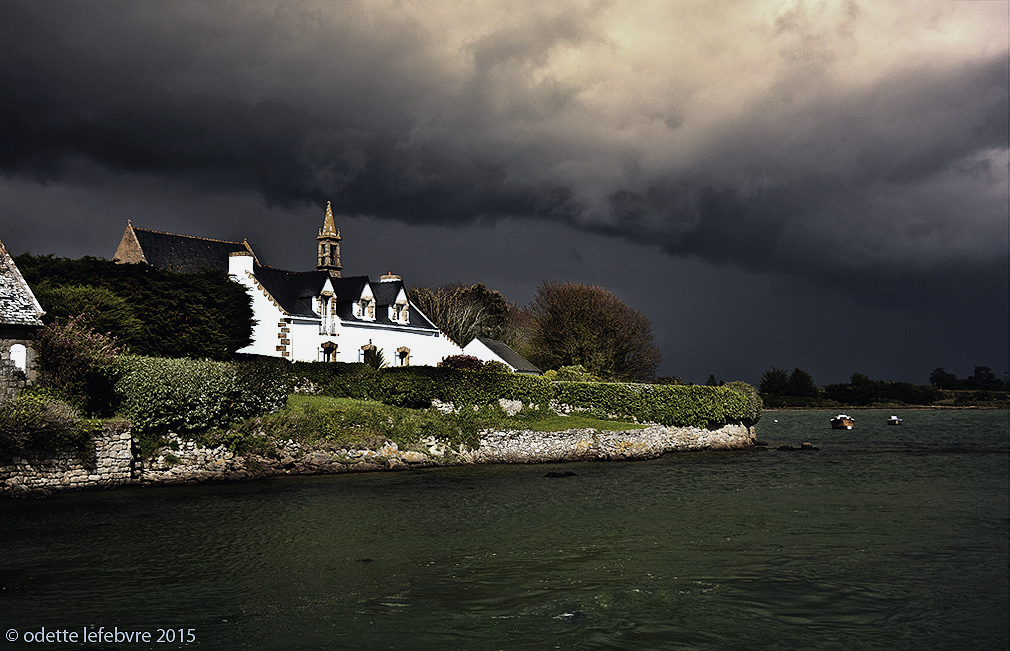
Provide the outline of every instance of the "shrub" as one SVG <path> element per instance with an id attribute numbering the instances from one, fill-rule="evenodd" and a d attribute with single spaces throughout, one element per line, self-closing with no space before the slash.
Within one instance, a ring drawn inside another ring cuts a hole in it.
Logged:
<path id="1" fill-rule="evenodd" d="M 285 360 L 261 360 L 229 363 L 235 370 L 235 385 L 234 390 L 235 406 L 232 412 L 234 418 L 243 419 L 280 410 L 286 406 L 288 397 L 292 390 L 290 370 L 290 363 Z"/>
<path id="2" fill-rule="evenodd" d="M 225 428 L 231 423 L 279 409 L 285 405 L 290 388 L 290 376 L 284 363 L 252 362 L 233 363 L 205 360 L 171 359 L 130 356 L 122 356 L 120 365 L 122 375 L 115 388 L 121 400 L 121 413 L 133 423 L 134 430 L 144 446 L 170 431 L 186 436 L 213 428 Z"/>
<path id="3" fill-rule="evenodd" d="M 571 366 L 565 366 L 557 369 L 554 379 L 558 381 L 581 382 L 602 382 L 602 379 L 586 370 L 582 365 L 575 365 Z"/>
<path id="4" fill-rule="evenodd" d="M 310 385 L 314 387 L 317 393 L 332 397 L 366 400 L 378 399 L 377 379 L 379 375 L 378 371 L 362 363 L 330 362 L 294 362 L 291 366 L 294 386 Z"/>
<path id="5" fill-rule="evenodd" d="M 477 357 L 465 355 L 455 355 L 444 358 L 438 363 L 438 367 L 443 368 L 451 368 L 463 370 L 478 370 L 483 366 L 484 362 Z"/>
<path id="6" fill-rule="evenodd" d="M 14 399 L 0 405 L 0 454 L 16 454 L 32 451 L 54 451 L 72 445 L 82 448 L 92 440 L 91 436 L 95 421 L 81 419 L 78 410 L 71 405 L 57 399 L 51 391 L 30 388 L 24 390 Z"/>
<path id="7" fill-rule="evenodd" d="M 752 386 L 744 382 L 738 381 L 735 381 L 724 384 L 724 388 L 732 390 L 744 396 L 747 401 L 744 418 L 742 419 L 746 424 L 751 425 L 757 423 L 761 416 L 763 406 L 763 402 L 761 397 L 757 390 Z"/>
<path id="8" fill-rule="evenodd" d="M 59 319 L 41 329 L 36 335 L 33 346 L 37 355 L 36 363 L 41 374 L 41 384 L 57 393 L 65 400 L 90 413 L 102 415 L 111 414 L 113 407 L 113 389 L 115 381 L 115 363 L 120 351 L 114 338 L 97 332 L 87 326 L 83 314 L 65 319 Z"/>
<path id="9" fill-rule="evenodd" d="M 510 374 L 514 371 L 508 365 L 500 361 L 494 360 L 485 362 L 480 370 L 484 373 L 495 374 Z"/>
<path id="10" fill-rule="evenodd" d="M 368 366 L 374 369 L 379 369 L 387 366 L 382 349 L 370 348 L 364 349 L 364 363 Z"/>

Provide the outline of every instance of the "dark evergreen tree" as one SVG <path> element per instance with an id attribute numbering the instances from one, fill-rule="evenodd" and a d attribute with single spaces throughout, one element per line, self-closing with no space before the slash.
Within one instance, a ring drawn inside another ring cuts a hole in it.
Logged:
<path id="1" fill-rule="evenodd" d="M 141 325 L 138 333 L 136 322 L 122 314 L 118 325 L 109 332 L 136 354 L 153 356 L 227 359 L 252 342 L 253 316 L 251 298 L 243 287 L 229 279 L 226 273 L 208 271 L 195 274 L 174 273 L 142 264 L 119 264 L 103 259 L 87 257 L 77 260 L 25 254 L 16 258 L 16 263 L 31 287 L 43 287 L 42 295 L 56 296 L 53 291 L 72 296 L 76 290 L 65 289 L 71 287 L 100 288 L 112 293 L 128 305 Z M 82 313 L 92 314 L 94 305 L 82 300 Z M 51 302 L 44 307 L 59 312 L 63 308 Z M 95 297 L 108 295 L 92 290 L 81 290 Z"/>
<path id="2" fill-rule="evenodd" d="M 973 390 L 996 391 L 1003 389 L 1003 383 L 994 373 L 990 367 L 979 366 L 975 366 L 973 374 L 964 381 L 965 388 Z"/>
<path id="3" fill-rule="evenodd" d="M 959 380 L 956 375 L 948 372 L 942 367 L 938 367 L 930 374 L 929 379 L 930 384 L 940 389 L 954 389 L 958 388 Z"/>
<path id="4" fill-rule="evenodd" d="M 795 367 L 788 380 L 788 395 L 798 397 L 817 397 L 819 394 L 819 390 L 811 375 L 805 371 Z"/>
<path id="5" fill-rule="evenodd" d="M 785 370 L 774 366 L 772 369 L 768 370 L 763 374 L 759 387 L 759 393 L 776 396 L 784 396 L 789 395 L 789 373 Z"/>

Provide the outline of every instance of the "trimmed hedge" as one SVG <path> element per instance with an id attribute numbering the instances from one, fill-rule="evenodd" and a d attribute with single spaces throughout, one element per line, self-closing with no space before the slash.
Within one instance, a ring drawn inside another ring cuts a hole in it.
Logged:
<path id="1" fill-rule="evenodd" d="M 660 385 L 621 383 L 556 382 L 555 399 L 560 403 L 592 411 L 599 410 L 618 417 L 658 423 L 669 426 L 705 427 L 709 425 L 721 425 L 731 421 L 742 421 L 747 419 L 747 400 L 741 393 L 721 387 Z"/>
<path id="2" fill-rule="evenodd" d="M 733 383 L 723 387 L 587 382 L 554 382 L 542 376 L 428 367 L 399 367 L 379 370 L 369 369 L 362 364 L 344 363 L 307 362 L 293 364 L 294 385 L 311 386 L 323 395 L 378 401 L 395 406 L 421 408 L 430 406 L 433 399 L 455 404 L 481 407 L 495 403 L 501 398 L 542 406 L 557 402 L 595 413 L 608 414 L 671 426 L 720 426 L 728 422 L 739 421 L 751 424 L 760 419 L 761 407 L 760 397 L 754 389 L 744 383 Z"/>
<path id="3" fill-rule="evenodd" d="M 290 390 L 290 377 L 285 363 L 264 361 L 244 362 L 217 362 L 209 360 L 174 359 L 133 356 L 122 356 L 118 363 L 121 374 L 115 388 L 120 402 L 120 413 L 131 421 L 139 437 L 157 436 L 170 430 L 180 434 L 189 434 L 217 427 L 226 427 L 232 423 L 283 408 Z"/>

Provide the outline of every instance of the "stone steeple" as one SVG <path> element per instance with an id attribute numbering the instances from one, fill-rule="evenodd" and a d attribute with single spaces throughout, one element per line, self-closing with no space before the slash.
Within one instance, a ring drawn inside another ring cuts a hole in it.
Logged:
<path id="1" fill-rule="evenodd" d="M 340 248 L 341 236 L 336 228 L 330 202 L 328 202 L 323 225 L 317 235 L 317 270 L 326 270 L 336 277 L 340 277 L 342 266 L 340 260 Z"/>

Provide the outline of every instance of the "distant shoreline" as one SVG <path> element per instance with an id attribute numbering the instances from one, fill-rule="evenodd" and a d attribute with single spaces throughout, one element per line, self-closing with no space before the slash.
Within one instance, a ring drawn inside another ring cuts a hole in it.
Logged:
<path id="1" fill-rule="evenodd" d="M 820 411 L 827 412 L 867 410 L 884 411 L 929 410 L 1010 410 L 1010 406 L 1004 405 L 997 406 L 991 405 L 913 405 L 891 406 L 842 406 L 827 407 L 818 406 L 806 407 L 789 407 L 763 408 L 762 413 L 790 411 Z"/>

